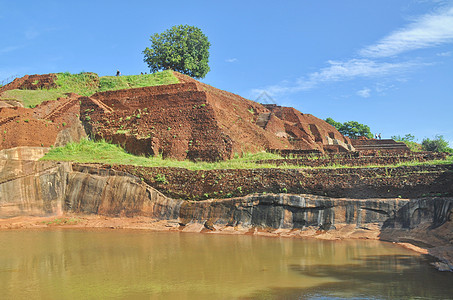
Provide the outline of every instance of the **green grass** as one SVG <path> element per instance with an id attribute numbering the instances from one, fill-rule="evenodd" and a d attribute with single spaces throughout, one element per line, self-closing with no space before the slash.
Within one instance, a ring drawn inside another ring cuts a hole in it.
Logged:
<path id="1" fill-rule="evenodd" d="M 22 90 L 10 90 L 2 93 L 1 98 L 6 99 L 18 100 L 26 107 L 33 107 L 45 101 L 56 100 L 61 97 L 64 97 L 66 93 L 75 93 L 84 96 L 90 96 L 97 92 L 104 91 L 125 89 L 141 87 L 162 85 L 178 83 L 178 79 L 173 75 L 171 71 L 164 71 L 156 73 L 143 75 L 115 76 L 111 76 L 99 77 L 97 74 L 84 72 L 77 74 L 71 74 L 67 72 L 57 74 L 56 83 L 58 87 L 54 89 Z"/>
<path id="2" fill-rule="evenodd" d="M 6 91 L 1 94 L 1 98 L 4 99 L 16 100 L 22 103 L 26 107 L 34 107 L 40 104 L 45 101 L 52 100 L 56 100 L 61 97 L 65 97 L 65 92 L 57 89 L 47 90 L 21 90 L 15 89 L 17 90 L 10 90 Z"/>
<path id="3" fill-rule="evenodd" d="M 212 163 L 206 162 L 179 161 L 157 157 L 151 157 L 135 156 L 126 152 L 121 148 L 103 141 L 96 142 L 87 140 L 83 140 L 78 143 L 70 143 L 63 147 L 53 148 L 41 160 L 71 161 L 82 163 L 95 163 L 116 164 L 133 165 L 149 167 L 178 167 L 193 170 L 233 169 L 253 169 L 270 168 L 293 169 L 321 169 L 356 168 L 374 168 L 408 166 L 421 165 L 444 164 L 453 164 L 453 156 L 449 156 L 447 160 L 441 160 L 426 162 L 406 162 L 394 165 L 359 166 L 353 167 L 342 165 L 333 165 L 326 167 L 297 167 L 289 165 L 282 165 L 278 166 L 271 164 L 259 164 L 255 161 L 266 159 L 281 159 L 282 157 L 278 155 L 264 152 L 252 154 L 248 153 L 228 161 L 221 161 Z"/>
<path id="4" fill-rule="evenodd" d="M 403 141 L 408 147 L 411 151 L 416 152 L 424 151 L 423 150 L 422 145 L 415 142 L 409 141 Z"/>
<path id="5" fill-rule="evenodd" d="M 100 78 L 100 82 L 99 91 L 104 91 L 126 89 L 161 85 L 174 84 L 179 82 L 177 78 L 173 75 L 171 71 L 162 71 L 162 72 L 150 74 L 140 75 L 118 76 L 106 76 Z"/>
<path id="6" fill-rule="evenodd" d="M 127 130 L 120 130 L 120 129 L 116 131 L 116 134 L 125 134 L 129 133 L 130 130 L 129 129 Z"/>
<path id="7" fill-rule="evenodd" d="M 168 159 L 163 159 L 160 157 L 151 157 L 135 156 L 126 152 L 117 145 L 110 144 L 104 141 L 100 141 L 96 142 L 87 140 L 83 140 L 78 143 L 70 143 L 63 147 L 53 148 L 41 160 L 72 161 L 82 163 L 96 163 L 115 164 L 134 165 L 150 167 L 179 167 L 194 170 L 227 169 L 242 169 L 265 168 L 275 168 L 275 165 L 267 164 L 258 164 L 254 162 L 265 157 L 281 158 L 279 155 L 265 153 L 245 154 L 242 158 L 238 158 L 227 161 L 223 161 L 211 163 L 205 162 L 179 161 Z"/>
<path id="8" fill-rule="evenodd" d="M 50 221 L 46 221 L 42 222 L 43 224 L 52 225 L 74 225 L 76 224 L 81 220 L 77 218 L 67 218 L 61 217 L 63 218 L 55 218 L 55 219 Z"/>
<path id="9" fill-rule="evenodd" d="M 99 77 L 97 74 L 84 72 L 77 74 L 71 74 L 68 72 L 63 73 L 58 73 L 56 83 L 59 89 L 56 89 L 62 91 L 65 93 L 73 92 L 84 96 L 89 96 L 93 94 L 99 90 Z"/>

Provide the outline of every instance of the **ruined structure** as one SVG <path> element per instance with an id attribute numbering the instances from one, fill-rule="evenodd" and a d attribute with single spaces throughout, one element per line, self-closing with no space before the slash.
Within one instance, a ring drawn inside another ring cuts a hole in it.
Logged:
<path id="1" fill-rule="evenodd" d="M 254 152 L 266 150 L 270 151 L 315 152 L 319 153 L 334 152 L 344 152 L 355 150 L 349 139 L 340 134 L 333 126 L 311 115 L 302 113 L 292 108 L 260 104 L 230 93 L 199 82 L 187 76 L 174 72 L 180 83 L 176 84 L 101 92 L 88 97 L 71 94 L 57 100 L 45 102 L 35 108 L 1 108 L 0 113 L 0 126 L 2 138 L 0 149 L 22 146 L 42 146 L 61 145 L 86 135 L 118 144 L 132 154 L 150 156 L 161 155 L 166 158 L 213 161 L 231 159 L 235 153 Z M 55 88 L 55 74 L 26 76 L 15 80 L 1 90 L 16 89 Z"/>
<path id="2" fill-rule="evenodd" d="M 67 96 L 56 101 L 47 101 L 34 108 L 12 107 L 6 107 L 0 108 L 0 149 L 6 149 L 21 146 L 47 147 L 64 145 L 68 142 L 77 141 L 86 136 L 86 134 L 79 120 L 80 110 L 80 104 L 79 95 L 73 94 L 67 94 Z"/>
<path id="3" fill-rule="evenodd" d="M 19 89 L 35 90 L 40 89 L 45 89 L 56 88 L 57 86 L 55 82 L 56 80 L 56 75 L 52 73 L 51 74 L 33 75 L 26 75 L 20 78 L 16 78 L 10 83 L 4 86 L 0 87 L 0 93 L 8 90 Z"/>
<path id="4" fill-rule="evenodd" d="M 203 160 L 212 161 L 230 159 L 235 153 L 254 152 L 265 150 L 305 150 L 323 153 L 327 151 L 350 151 L 354 149 L 348 138 L 344 137 L 331 125 L 311 115 L 303 114 L 292 108 L 266 106 L 243 98 L 237 95 L 217 89 L 175 72 L 181 83 L 177 84 L 97 93 L 82 101 L 82 114 L 90 122 L 88 131 L 98 138 L 103 138 L 122 145 L 129 152 L 140 155 L 156 155 L 160 153 L 165 157 L 180 159 Z"/>

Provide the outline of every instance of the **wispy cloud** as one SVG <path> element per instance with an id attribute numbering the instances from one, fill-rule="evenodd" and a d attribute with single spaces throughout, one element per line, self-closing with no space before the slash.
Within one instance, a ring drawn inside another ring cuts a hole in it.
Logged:
<path id="1" fill-rule="evenodd" d="M 255 89 L 251 92 L 256 95 L 265 91 L 272 95 L 291 93 L 310 90 L 322 83 L 329 82 L 334 82 L 350 80 L 357 78 L 373 78 L 384 77 L 389 75 L 400 74 L 416 66 L 422 64 L 417 62 L 402 62 L 398 63 L 378 62 L 367 59 L 352 59 L 344 62 L 338 61 L 328 61 L 329 66 L 321 69 L 320 71 L 311 73 L 307 76 L 299 78 L 295 83 L 283 82 L 279 84 L 270 86 L 263 89 Z"/>
<path id="2" fill-rule="evenodd" d="M 29 40 L 37 38 L 40 34 L 40 32 L 33 28 L 30 28 L 24 32 L 25 37 L 28 41 Z"/>
<path id="3" fill-rule="evenodd" d="M 238 61 L 238 59 L 236 58 L 229 58 L 225 60 L 227 63 L 233 63 Z"/>
<path id="4" fill-rule="evenodd" d="M 417 65 L 415 62 L 404 62 L 396 63 L 382 62 L 366 59 L 353 59 L 346 61 L 328 61 L 329 66 L 318 71 L 320 72 L 310 73 L 308 81 L 301 80 L 297 81 L 302 85 L 305 85 L 310 88 L 321 82 L 349 80 L 358 77 L 378 77 L 398 73 Z"/>
<path id="5" fill-rule="evenodd" d="M 406 27 L 395 31 L 385 37 L 375 44 L 367 47 L 359 51 L 359 54 L 365 57 L 387 57 L 397 55 L 407 51 L 437 46 L 443 44 L 453 42 L 453 6 L 449 7 L 445 7 L 435 13 L 427 14 L 420 17 Z"/>
<path id="6" fill-rule="evenodd" d="M 356 94 L 361 97 L 365 98 L 369 98 L 370 96 L 371 90 L 368 88 L 364 88 L 360 90 L 356 92 Z"/>
<path id="7" fill-rule="evenodd" d="M 452 55 L 452 53 L 450 50 L 449 52 L 445 52 L 437 53 L 436 55 L 440 57 L 448 57 Z"/>
<path id="8" fill-rule="evenodd" d="M 0 49 L 0 54 L 2 54 L 14 51 L 18 49 L 22 48 L 22 46 L 8 46 Z"/>
<path id="9" fill-rule="evenodd" d="M 447 43 L 453 42 L 453 5 L 449 6 L 443 6 L 434 13 L 429 13 L 415 19 L 407 26 L 391 33 L 376 43 L 359 50 L 357 58 L 340 61 L 327 61 L 328 66 L 300 78 L 292 83 L 284 82 L 264 88 L 252 90 L 252 94 L 256 95 L 265 91 L 272 95 L 291 93 L 310 90 L 323 83 L 351 80 L 358 78 L 369 78 L 389 77 L 403 74 L 417 67 L 432 65 L 429 63 L 424 63 L 419 60 L 405 61 L 394 59 L 394 57 L 404 52 L 424 48 L 432 47 Z M 437 54 L 437 56 L 450 56 L 453 52 L 445 52 Z M 362 91 L 362 93 L 357 95 L 364 97 L 369 96 L 370 91 L 366 92 Z"/>

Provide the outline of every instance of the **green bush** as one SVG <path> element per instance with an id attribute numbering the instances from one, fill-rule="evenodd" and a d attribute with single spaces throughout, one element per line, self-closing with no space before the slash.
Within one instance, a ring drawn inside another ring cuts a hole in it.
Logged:
<path id="1" fill-rule="evenodd" d="M 415 141 L 415 136 L 411 134 L 407 134 L 403 137 L 399 136 L 401 135 L 392 136 L 390 137 L 394 140 L 398 142 L 403 142 L 408 146 L 410 150 L 414 152 L 418 152 L 423 150 L 421 145 Z"/>
<path id="2" fill-rule="evenodd" d="M 422 141 L 422 146 L 423 150 L 427 151 L 438 152 L 446 152 L 453 153 L 453 149 L 449 147 L 449 142 L 445 141 L 442 135 L 437 135 L 436 134 L 435 139 L 431 140 L 432 139 L 427 138 Z"/>

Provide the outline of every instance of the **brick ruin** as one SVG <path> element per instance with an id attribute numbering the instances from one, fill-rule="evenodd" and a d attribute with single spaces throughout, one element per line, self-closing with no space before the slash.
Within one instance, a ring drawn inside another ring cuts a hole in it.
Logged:
<path id="1" fill-rule="evenodd" d="M 69 92 L 66 96 L 55 101 L 47 101 L 34 108 L 12 107 L 6 107 L 0 108 L 0 149 L 5 149 L 23 146 L 45 147 L 60 146 L 73 141 L 79 141 L 81 137 L 86 136 L 79 120 L 80 110 L 80 96 Z"/>
<path id="2" fill-rule="evenodd" d="M 254 152 L 263 150 L 278 151 L 288 151 L 295 150 L 325 152 L 346 152 L 354 149 L 349 140 L 327 123 L 311 115 L 302 113 L 292 108 L 264 105 L 251 101 L 234 94 L 217 89 L 175 72 L 180 82 L 176 84 L 96 93 L 90 97 L 84 97 L 81 106 L 81 118 L 88 132 L 97 139 L 104 139 L 120 145 L 132 154 L 149 156 L 161 154 L 165 158 L 213 161 L 231 159 L 235 153 Z"/>
<path id="3" fill-rule="evenodd" d="M 40 89 L 44 89 L 57 88 L 56 82 L 56 74 L 50 73 L 51 74 L 33 75 L 26 75 L 20 78 L 16 78 L 10 83 L 4 86 L 0 87 L 0 93 L 8 90 L 19 89 L 35 90 Z"/>
<path id="4" fill-rule="evenodd" d="M 120 145 L 129 152 L 137 155 L 152 156 L 161 155 L 165 158 L 213 161 L 230 159 L 237 153 L 267 151 L 280 153 L 284 156 L 291 155 L 346 153 L 357 150 L 368 152 L 387 149 L 403 152 L 408 150 L 402 144 L 389 140 L 376 141 L 374 140 L 362 141 L 351 140 L 341 134 L 330 124 L 309 114 L 302 113 L 293 108 L 266 104 L 261 104 L 199 82 L 187 76 L 174 72 L 180 83 L 176 84 L 101 92 L 88 97 L 72 94 L 54 101 L 47 101 L 34 108 L 6 107 L 0 109 L 0 150 L 18 146 L 42 146 L 61 145 L 69 141 L 76 141 L 86 134 L 96 139 L 104 139 Z M 3 87 L 4 90 L 15 88 L 27 89 L 42 88 L 51 88 L 55 86 L 56 74 L 24 76 Z"/>

